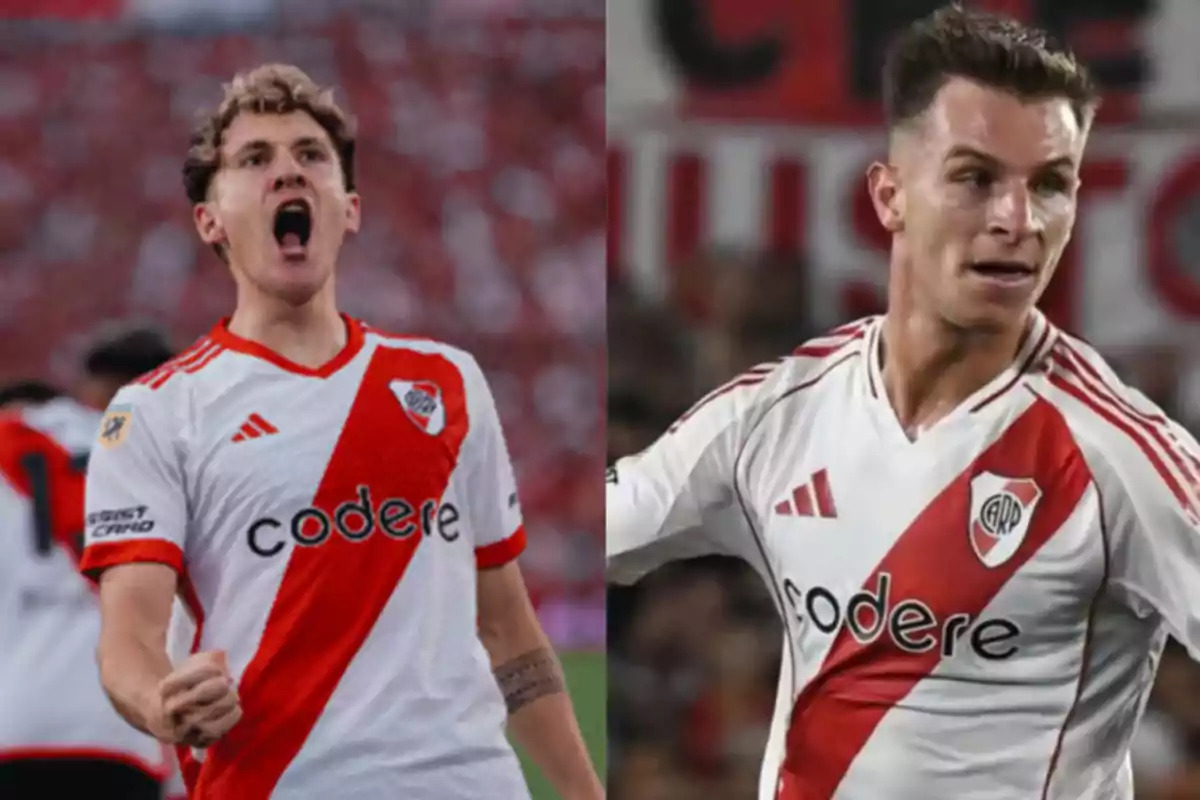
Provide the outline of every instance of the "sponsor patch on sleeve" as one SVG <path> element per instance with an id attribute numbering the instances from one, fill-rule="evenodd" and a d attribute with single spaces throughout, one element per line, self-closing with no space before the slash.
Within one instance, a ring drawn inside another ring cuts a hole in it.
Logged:
<path id="1" fill-rule="evenodd" d="M 99 510 L 88 514 L 86 522 L 91 539 L 96 540 L 133 534 L 146 534 L 154 530 L 156 524 L 154 519 L 148 516 L 148 507 L 142 505 L 124 508 Z"/>
<path id="2" fill-rule="evenodd" d="M 122 404 L 111 406 L 101 421 L 99 436 L 99 444 L 104 447 L 111 448 L 119 446 L 126 440 L 131 426 L 133 411 L 131 406 Z"/>

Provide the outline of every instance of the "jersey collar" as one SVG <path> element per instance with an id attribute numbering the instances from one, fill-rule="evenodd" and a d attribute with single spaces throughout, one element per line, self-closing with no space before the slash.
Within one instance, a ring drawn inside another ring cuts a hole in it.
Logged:
<path id="1" fill-rule="evenodd" d="M 979 412 L 1004 395 L 1017 384 L 1052 347 L 1056 336 L 1056 330 L 1039 310 L 1033 309 L 1031 316 L 1030 329 L 1014 359 L 1001 373 L 966 399 L 959 407 L 943 419 Z M 888 415 L 895 419 L 895 414 L 883 389 L 882 374 L 882 332 L 884 316 L 879 316 L 873 323 L 868 331 L 863 344 L 867 367 L 867 386 L 873 402 L 883 405 Z"/>
<path id="2" fill-rule="evenodd" d="M 361 323 L 348 315 L 341 314 L 347 333 L 347 341 L 342 350 L 329 361 L 317 368 L 308 367 L 291 361 L 263 344 L 239 336 L 229 331 L 230 317 L 222 318 L 210 333 L 210 337 L 220 345 L 230 350 L 261 359 L 285 371 L 307 377 L 327 378 L 343 367 L 359 353 L 363 347 L 365 338 Z"/>

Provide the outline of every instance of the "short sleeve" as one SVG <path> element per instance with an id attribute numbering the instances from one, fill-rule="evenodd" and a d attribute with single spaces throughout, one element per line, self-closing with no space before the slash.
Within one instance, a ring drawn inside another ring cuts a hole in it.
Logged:
<path id="1" fill-rule="evenodd" d="M 180 428 L 176 414 L 170 409 L 168 398 L 144 386 L 132 385 L 119 391 L 102 420 L 88 467 L 86 489 L 85 548 L 81 566 L 85 574 L 96 579 L 108 567 L 126 563 L 145 562 L 164 563 L 182 572 L 187 513 L 179 444 Z"/>
<path id="2" fill-rule="evenodd" d="M 606 475 L 606 578 L 613 583 L 632 583 L 654 569 L 672 561 L 708 555 L 740 556 L 744 519 L 737 510 L 734 480 L 737 457 L 748 430 L 750 417 L 759 400 L 762 380 L 743 379 L 732 382 L 704 397 L 644 452 L 617 460 Z"/>
<path id="3" fill-rule="evenodd" d="M 465 489 L 463 495 L 470 526 L 474 534 L 477 566 L 482 569 L 498 567 L 517 558 L 525 549 L 526 537 L 515 478 L 502 428 L 489 385 L 477 364 L 472 358 L 465 377 L 470 427 L 467 456 L 469 460 L 464 469 Z"/>
<path id="4" fill-rule="evenodd" d="M 1112 538 L 1110 582 L 1119 598 L 1138 616 L 1156 616 L 1195 659 L 1200 659 L 1200 448 L 1194 438 L 1173 423 L 1160 419 L 1146 451 L 1126 453 L 1114 466 L 1121 485 L 1108 487 L 1114 497 L 1106 515 Z"/>

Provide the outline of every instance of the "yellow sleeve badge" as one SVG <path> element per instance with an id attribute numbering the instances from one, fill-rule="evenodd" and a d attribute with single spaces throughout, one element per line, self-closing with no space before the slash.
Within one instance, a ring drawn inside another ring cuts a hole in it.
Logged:
<path id="1" fill-rule="evenodd" d="M 126 440 L 132 421 L 132 406 L 122 404 L 111 406 L 101 421 L 99 436 L 99 444 L 104 447 L 111 448 L 118 446 Z"/>

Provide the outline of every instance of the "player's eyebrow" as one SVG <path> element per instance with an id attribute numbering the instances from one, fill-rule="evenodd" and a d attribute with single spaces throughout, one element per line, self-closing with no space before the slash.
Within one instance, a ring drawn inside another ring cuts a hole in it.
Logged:
<path id="1" fill-rule="evenodd" d="M 319 138 L 308 136 L 299 138 L 293 142 L 293 148 L 312 147 L 316 147 L 324 149 L 325 145 Z"/>
<path id="2" fill-rule="evenodd" d="M 1003 167 L 1002 163 L 994 156 L 966 145 L 956 145 L 948 151 L 944 160 L 949 161 L 959 158 L 970 158 L 997 168 Z M 1074 167 L 1075 161 L 1073 157 L 1065 155 L 1050 159 L 1038 165 L 1034 171 L 1039 172 L 1067 167 Z"/>
<path id="3" fill-rule="evenodd" d="M 240 158 L 254 152 L 269 151 L 274 144 L 264 139 L 254 139 L 244 144 L 235 151 L 234 158 Z M 310 136 L 304 136 L 296 139 L 291 143 L 291 149 L 312 148 L 326 149 L 325 144 L 318 138 Z"/>
<path id="4" fill-rule="evenodd" d="M 252 152 L 269 150 L 271 145 L 268 141 L 261 139 L 255 139 L 244 144 L 235 151 L 234 155 L 239 158 Z"/>

